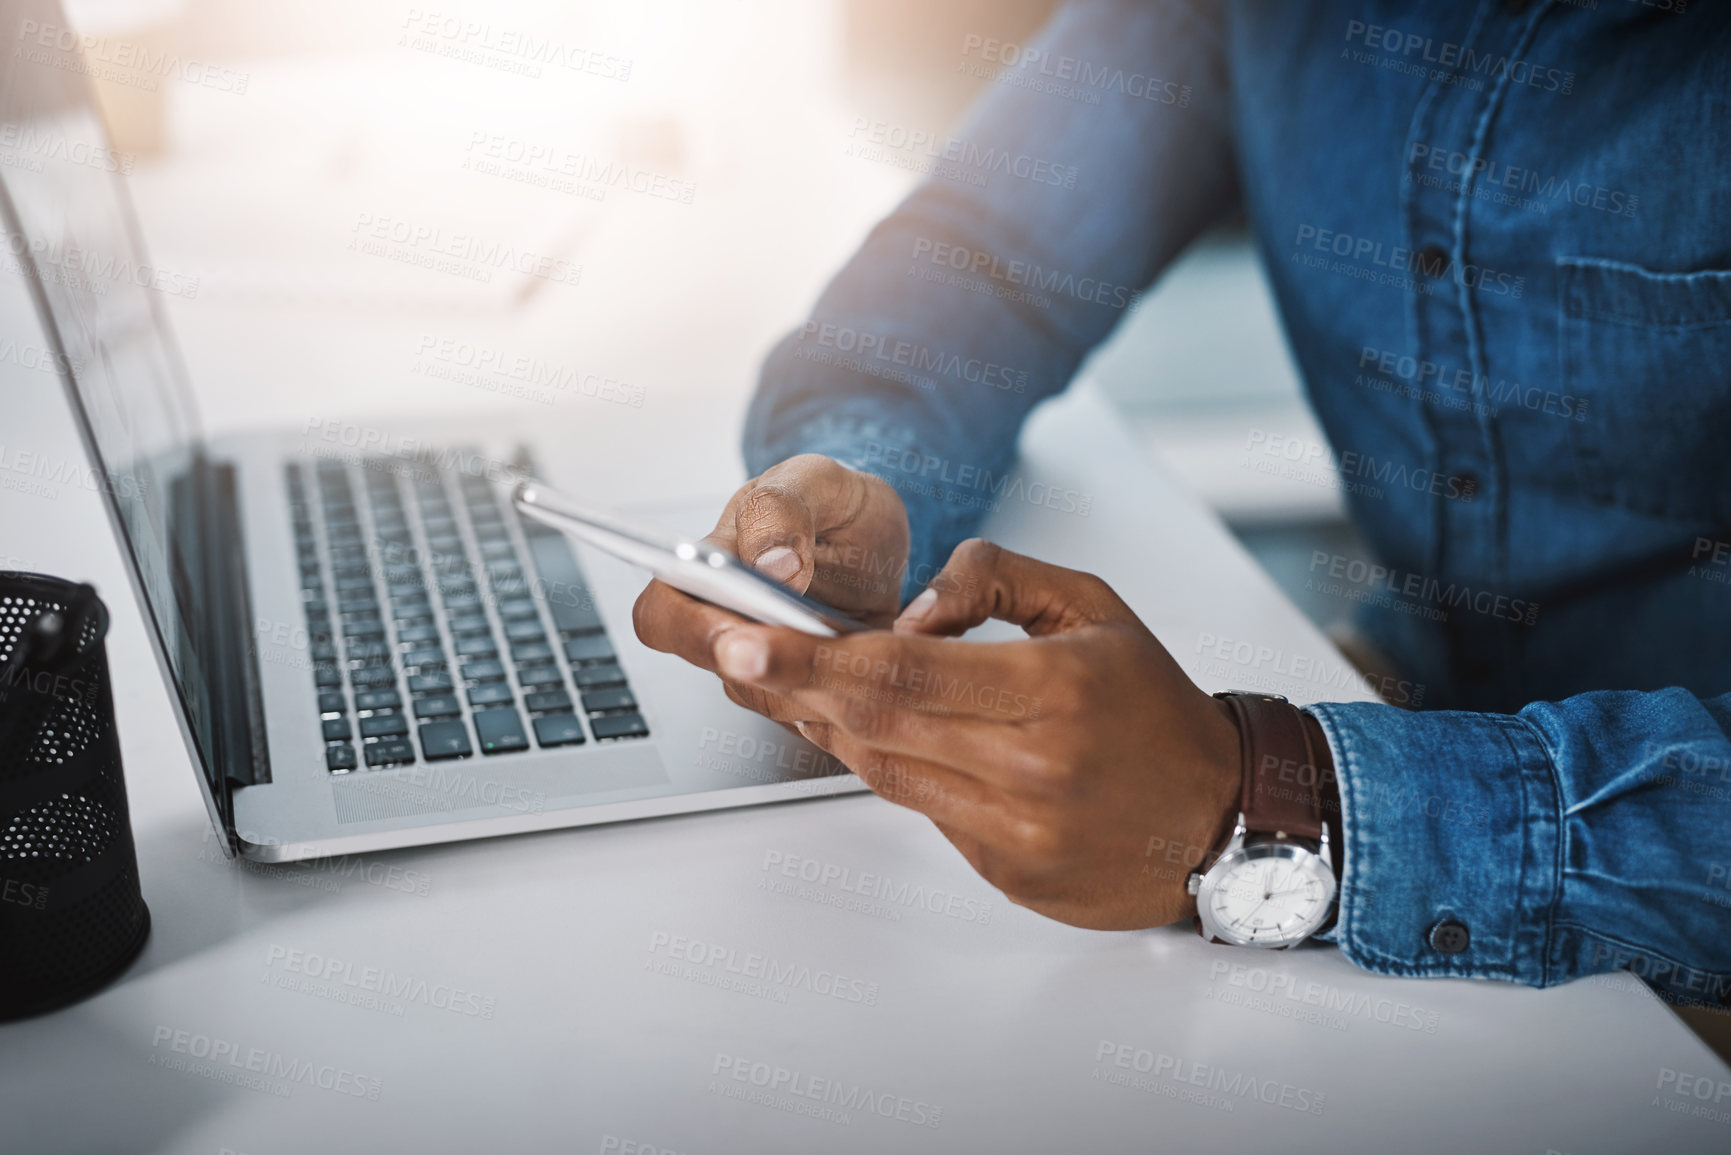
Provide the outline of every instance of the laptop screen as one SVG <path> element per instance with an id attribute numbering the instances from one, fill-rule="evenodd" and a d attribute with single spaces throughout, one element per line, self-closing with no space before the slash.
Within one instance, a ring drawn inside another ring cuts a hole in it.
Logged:
<path id="1" fill-rule="evenodd" d="M 164 273 L 151 264 L 141 246 L 122 178 L 132 161 L 110 148 L 85 74 L 92 61 L 54 0 L 0 0 L 0 182 L 6 214 L 5 271 L 28 282 L 75 410 L 145 603 L 148 621 L 172 678 L 208 781 L 214 764 L 209 688 L 194 614 L 197 552 L 184 537 L 190 519 L 173 517 L 178 495 L 186 493 L 200 440 L 182 368 L 159 309 Z"/>

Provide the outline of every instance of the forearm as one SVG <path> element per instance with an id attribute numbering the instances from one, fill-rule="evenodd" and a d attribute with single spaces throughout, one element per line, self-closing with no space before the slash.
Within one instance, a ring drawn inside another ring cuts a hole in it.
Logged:
<path id="1" fill-rule="evenodd" d="M 1676 1001 L 1718 1003 L 1731 989 L 1731 799 L 1731 697 L 1703 701 L 1677 689 L 1652 693 L 1604 692 L 1530 706 L 1515 715 L 1404 711 L 1368 703 L 1310 706 L 1326 733 L 1339 785 L 1345 858 L 1339 918 L 1331 936 L 1354 963 L 1384 974 L 1497 978 L 1541 987 L 1623 967 L 1636 971 Z"/>
<path id="2" fill-rule="evenodd" d="M 914 538 L 908 592 L 935 573 L 956 541 L 972 532 L 990 501 L 992 487 L 1010 468 L 1017 431 L 1032 405 L 1066 385 L 1077 367 L 1177 251 L 1233 203 L 1235 185 L 1227 133 L 1224 60 L 1213 6 L 1092 0 L 1067 6 L 1030 49 L 1049 58 L 1172 85 L 1174 104 L 1128 95 L 1107 84 L 1090 104 L 1012 83 L 995 83 L 950 142 L 970 157 L 1033 156 L 1074 174 L 1073 186 L 1025 179 L 988 164 L 983 185 L 933 178 L 915 190 L 874 232 L 824 292 L 807 321 L 768 356 L 745 429 L 745 457 L 753 474 L 797 452 L 822 452 L 893 482 L 908 505 Z"/>

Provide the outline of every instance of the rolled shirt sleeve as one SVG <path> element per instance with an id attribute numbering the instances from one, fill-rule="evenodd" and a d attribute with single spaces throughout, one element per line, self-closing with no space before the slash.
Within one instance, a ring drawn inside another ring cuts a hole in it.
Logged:
<path id="1" fill-rule="evenodd" d="M 1339 783 L 1346 855 L 1339 918 L 1330 936 L 1353 963 L 1381 974 L 1499 979 L 1543 987 L 1622 968 L 1637 973 L 1673 1002 L 1718 1006 L 1731 995 L 1731 695 L 1705 701 L 1679 688 L 1647 693 L 1608 690 L 1530 706 L 1513 715 L 1440 711 L 1415 713 L 1373 703 L 1308 706 L 1328 737 Z"/>
<path id="2" fill-rule="evenodd" d="M 747 417 L 743 448 L 751 474 L 797 453 L 818 452 L 887 479 L 900 491 L 910 514 L 913 550 L 903 596 L 910 596 L 941 567 L 951 547 L 974 530 L 989 505 L 992 483 L 1011 469 L 1017 432 L 1034 404 L 1065 387 L 1088 350 L 1104 338 L 1176 253 L 1237 202 L 1220 6 L 1202 1 L 1079 0 L 1064 7 L 1040 35 L 987 83 L 984 96 L 944 143 L 941 155 L 961 158 L 918 186 L 871 235 L 822 293 L 809 319 L 770 351 Z M 971 63 L 997 69 L 1003 63 L 972 50 Z"/>

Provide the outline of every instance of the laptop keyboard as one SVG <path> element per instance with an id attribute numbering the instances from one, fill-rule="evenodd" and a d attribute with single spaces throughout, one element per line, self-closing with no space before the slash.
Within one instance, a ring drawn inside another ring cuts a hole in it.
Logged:
<path id="1" fill-rule="evenodd" d="M 649 734 L 573 553 L 563 534 L 514 513 L 505 494 L 485 477 L 416 460 L 377 456 L 355 463 L 327 459 L 284 466 L 328 770 L 335 774 L 410 764 L 642 738 Z"/>

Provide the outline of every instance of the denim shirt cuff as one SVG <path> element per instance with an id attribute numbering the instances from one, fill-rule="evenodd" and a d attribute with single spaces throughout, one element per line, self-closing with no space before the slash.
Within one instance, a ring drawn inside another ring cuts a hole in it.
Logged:
<path id="1" fill-rule="evenodd" d="M 1486 978 L 1545 986 L 1550 932 L 1560 893 L 1561 798 L 1554 765 L 1537 731 L 1520 717 L 1440 711 L 1419 714 L 1380 704 L 1359 703 L 1307 706 L 1327 735 L 1339 782 L 1346 858 L 1338 918 L 1329 936 L 1354 964 L 1373 972 L 1400 976 Z M 1432 930 L 1447 921 L 1466 929 L 1466 946 L 1453 954 L 1432 945 Z"/>

